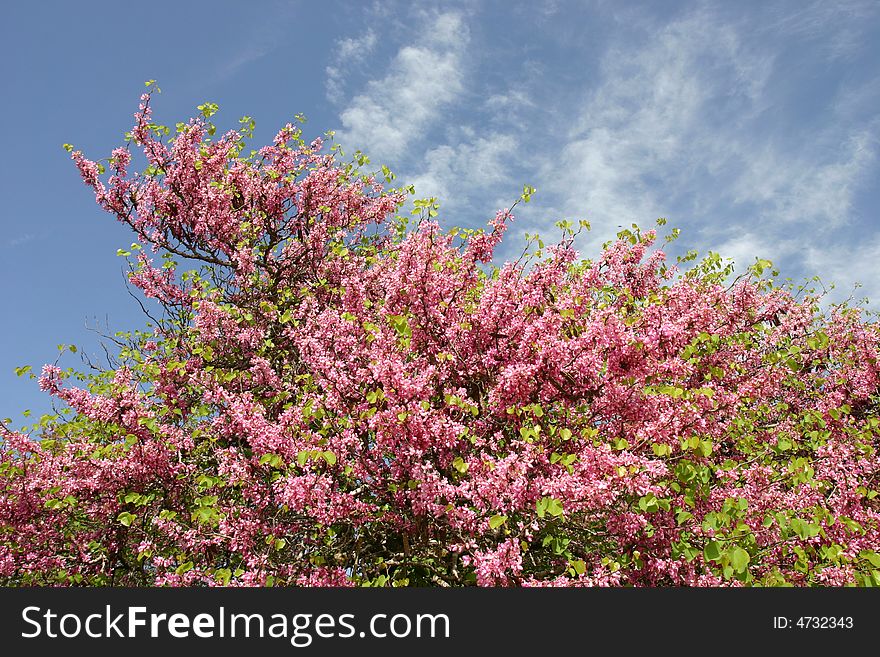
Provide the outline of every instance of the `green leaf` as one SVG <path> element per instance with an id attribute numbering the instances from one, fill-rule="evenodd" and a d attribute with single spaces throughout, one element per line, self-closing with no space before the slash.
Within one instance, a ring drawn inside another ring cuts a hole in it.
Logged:
<path id="1" fill-rule="evenodd" d="M 337 458 L 334 452 L 330 451 L 324 451 L 322 455 L 324 459 L 328 464 L 332 466 L 337 463 Z"/>
<path id="2" fill-rule="evenodd" d="M 765 259 L 756 258 L 756 262 L 748 268 L 758 276 L 761 276 L 765 269 L 771 268 L 773 265 L 772 261 Z"/>
<path id="3" fill-rule="evenodd" d="M 553 516 L 559 516 L 563 514 L 563 508 L 562 503 L 559 499 L 553 498 L 547 498 L 546 512 Z"/>
<path id="4" fill-rule="evenodd" d="M 206 119 L 209 118 L 219 110 L 219 106 L 215 103 L 205 103 L 196 107 L 202 114 Z"/>
<path id="5" fill-rule="evenodd" d="M 210 522 L 219 516 L 218 511 L 212 507 L 206 506 L 200 506 L 192 513 L 191 517 L 193 521 L 197 521 L 202 523 L 206 523 Z"/>
<path id="6" fill-rule="evenodd" d="M 640 498 L 638 505 L 640 510 L 650 513 L 656 513 L 659 509 L 658 501 L 656 497 L 653 493 L 650 493 Z"/>
<path id="7" fill-rule="evenodd" d="M 277 454 L 268 453 L 262 455 L 259 460 L 259 465 L 265 465 L 267 464 L 275 468 L 281 468 L 283 465 L 283 460 L 281 456 Z"/>
<path id="8" fill-rule="evenodd" d="M 790 523 L 791 528 L 803 541 L 819 534 L 821 530 L 821 526 L 814 523 L 810 523 L 798 518 L 793 518 Z"/>
<path id="9" fill-rule="evenodd" d="M 750 560 L 750 556 L 748 552 L 738 546 L 728 551 L 731 566 L 738 573 L 744 572 L 746 569 Z"/>
<path id="10" fill-rule="evenodd" d="M 659 457 L 662 456 L 671 455 L 672 451 L 671 446 L 665 444 L 655 443 L 652 445 L 652 449 L 655 455 Z"/>
<path id="11" fill-rule="evenodd" d="M 501 526 L 507 521 L 508 517 L 505 515 L 495 515 L 490 518 L 489 523 L 490 529 L 495 529 Z"/>
<path id="12" fill-rule="evenodd" d="M 129 527 L 136 518 L 135 515 L 128 512 L 122 512 L 117 516 L 117 520 L 124 526 Z"/>
<path id="13" fill-rule="evenodd" d="M 872 565 L 877 568 L 880 568 L 880 554 L 872 551 L 862 551 L 859 555 L 861 559 L 867 560 Z"/>
<path id="14" fill-rule="evenodd" d="M 703 552 L 706 560 L 711 561 L 716 561 L 720 559 L 721 555 L 721 546 L 719 542 L 713 540 L 708 543 L 705 547 Z"/>
<path id="15" fill-rule="evenodd" d="M 388 315 L 387 320 L 389 323 L 400 336 L 405 337 L 410 337 L 412 333 L 407 317 L 400 315 Z"/>
<path id="16" fill-rule="evenodd" d="M 467 463 L 460 456 L 455 458 L 452 464 L 455 469 L 460 473 L 464 473 L 469 469 L 469 464 Z"/>
<path id="17" fill-rule="evenodd" d="M 215 570 L 214 575 L 218 582 L 219 582 L 225 586 L 228 585 L 230 580 L 232 576 L 232 571 L 228 568 L 223 568 Z"/>

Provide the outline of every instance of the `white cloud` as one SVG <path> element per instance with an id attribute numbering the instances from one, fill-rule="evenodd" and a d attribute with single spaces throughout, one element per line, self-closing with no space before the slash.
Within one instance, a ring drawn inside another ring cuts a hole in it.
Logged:
<path id="1" fill-rule="evenodd" d="M 880 260 L 880 237 L 875 236 L 856 245 L 826 244 L 821 247 L 803 244 L 805 265 L 812 271 L 820 273 L 824 285 L 834 284 L 835 288 L 830 295 L 832 300 L 842 300 L 852 296 L 857 300 L 865 296 L 877 303 L 880 299 L 880 283 L 877 279 L 877 264 Z"/>
<path id="2" fill-rule="evenodd" d="M 701 9 L 668 24 L 641 26 L 652 38 L 639 43 L 631 35 L 613 40 L 603 56 L 600 76 L 572 117 L 572 127 L 556 155 L 546 154 L 537 186 L 549 194 L 548 203 L 556 215 L 587 216 L 596 228 L 593 241 L 607 240 L 621 225 L 648 225 L 658 216 L 668 217 L 674 226 L 697 221 L 698 236 L 691 233 L 687 242 L 699 241 L 724 255 L 735 255 L 737 262 L 754 260 L 755 255 L 776 256 L 795 254 L 796 248 L 772 242 L 788 239 L 785 227 L 797 222 L 811 230 L 829 230 L 852 221 L 855 194 L 874 167 L 877 145 L 874 131 L 863 123 L 831 121 L 796 136 L 780 118 L 774 86 L 778 75 L 779 46 L 773 42 L 751 40 L 747 23 L 725 23 L 717 13 Z M 866 92 L 828 101 L 831 114 L 864 110 Z M 752 247 L 759 249 L 746 259 L 745 255 Z"/>
<path id="3" fill-rule="evenodd" d="M 448 211 L 471 205 L 474 196 L 479 195 L 484 198 L 487 192 L 491 193 L 503 184 L 510 182 L 510 169 L 517 156 L 517 141 L 511 134 L 493 133 L 486 136 L 475 136 L 457 143 L 445 144 L 429 149 L 421 159 L 425 166 L 406 179 L 416 187 L 417 197 L 438 197 Z M 510 191 L 516 189 L 510 184 Z M 489 202 L 497 200 L 492 197 Z"/>
<path id="4" fill-rule="evenodd" d="M 604 56 L 599 84 L 588 95 L 558 159 L 548 161 L 542 177 L 549 181 L 549 188 L 559 195 L 564 212 L 588 213 L 600 222 L 617 224 L 635 221 L 643 223 L 665 214 L 671 199 L 657 198 L 657 191 L 686 184 L 696 171 L 722 167 L 730 146 L 717 140 L 710 106 L 721 99 L 738 109 L 734 116 L 723 116 L 725 121 L 741 120 L 754 106 L 767 79 L 770 67 L 767 57 L 744 51 L 734 30 L 717 25 L 707 14 L 698 14 L 662 28 L 645 46 L 634 48 L 631 42 L 612 46 Z"/>
<path id="5" fill-rule="evenodd" d="M 842 80 L 832 108 L 837 123 L 848 123 L 858 122 L 866 116 L 873 116 L 872 130 L 876 135 L 878 124 L 878 107 L 880 107 L 880 76 L 876 76 L 868 80 Z"/>
<path id="6" fill-rule="evenodd" d="M 866 29 L 878 15 L 877 3 L 872 0 L 837 0 L 830 2 L 824 0 L 796 3 L 797 10 L 792 11 L 790 6 L 769 7 L 767 23 L 758 26 L 759 30 L 788 38 L 792 37 L 811 41 L 822 53 L 827 60 L 844 59 L 858 52 L 864 44 L 866 37 Z"/>
<path id="7" fill-rule="evenodd" d="M 326 67 L 326 91 L 328 99 L 334 103 L 341 103 L 344 99 L 345 71 L 358 63 L 360 59 L 366 57 L 372 53 L 377 43 L 377 38 L 374 30 L 370 29 L 359 37 L 338 40 L 336 44 L 336 50 L 332 59 L 332 65 Z"/>
<path id="8" fill-rule="evenodd" d="M 480 110 L 486 115 L 488 124 L 498 129 L 502 128 L 513 131 L 517 134 L 527 134 L 533 131 L 534 126 L 530 124 L 530 119 L 539 111 L 546 112 L 547 108 L 539 107 L 529 93 L 520 88 L 512 87 L 503 92 L 489 95 L 482 104 Z M 529 81 L 519 83 L 528 87 Z"/>
<path id="9" fill-rule="evenodd" d="M 800 222 L 829 229 L 837 227 L 851 220 L 854 190 L 876 158 L 870 135 L 863 132 L 852 136 L 840 145 L 837 157 L 824 163 L 788 156 L 771 148 L 742 155 L 745 169 L 733 186 L 731 191 L 734 202 L 759 204 L 756 218 L 771 221 Z"/>
<path id="10" fill-rule="evenodd" d="M 748 230 L 744 232 L 740 230 L 736 230 L 733 235 L 711 249 L 725 258 L 733 261 L 737 272 L 743 272 L 749 266 L 755 263 L 756 259 L 768 259 L 777 264 L 785 257 L 791 254 L 793 244 L 789 242 L 781 242 L 767 239 L 767 236 L 757 231 Z"/>
<path id="11" fill-rule="evenodd" d="M 370 81 L 363 92 L 355 96 L 350 103 L 340 114 L 343 128 L 337 132 L 337 140 L 349 150 L 359 149 L 365 151 L 375 162 L 392 163 L 406 155 L 409 146 L 422 138 L 425 132 L 442 116 L 443 110 L 459 97 L 464 88 L 464 50 L 469 38 L 468 30 L 461 16 L 456 13 L 442 13 L 433 18 L 428 26 L 417 31 L 421 36 L 418 42 L 401 48 L 396 55 L 387 73 L 382 79 Z"/>

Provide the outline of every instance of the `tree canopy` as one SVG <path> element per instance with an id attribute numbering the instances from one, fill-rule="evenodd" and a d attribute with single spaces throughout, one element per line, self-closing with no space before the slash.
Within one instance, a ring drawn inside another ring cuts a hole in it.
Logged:
<path id="1" fill-rule="evenodd" d="M 406 191 L 391 188 L 391 171 L 368 173 L 369 161 L 359 152 L 352 161 L 288 123 L 268 146 L 248 152 L 254 122 L 245 116 L 240 130 L 216 133 L 212 103 L 175 131 L 155 123 L 147 92 L 123 147 L 113 150 L 107 166 L 68 146 L 73 160 L 102 208 L 132 229 L 129 281 L 163 309 L 142 331 L 117 336 L 118 354 L 104 367 L 83 372 L 45 365 L 38 384 L 66 407 L 26 434 L 6 430 L 0 450 L 0 582 L 6 585 L 557 586 L 880 585 L 878 406 L 880 330 L 857 306 L 822 306 L 820 296 L 766 279 L 762 260 L 736 279 L 718 255 L 667 262 L 654 230 L 625 229 L 590 260 L 575 251 L 575 227 L 563 221 L 561 240 L 548 248 L 536 243 L 518 260 L 495 265 L 492 259 L 516 208 L 500 210 L 485 230 L 443 229 L 433 201 L 415 201 L 415 222 L 402 218 Z"/>

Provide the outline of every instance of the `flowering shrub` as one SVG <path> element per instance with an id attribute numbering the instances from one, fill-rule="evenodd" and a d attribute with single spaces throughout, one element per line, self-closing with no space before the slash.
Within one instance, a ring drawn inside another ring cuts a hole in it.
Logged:
<path id="1" fill-rule="evenodd" d="M 846 304 L 823 311 L 816 296 L 802 297 L 762 277 L 763 261 L 728 286 L 729 270 L 713 255 L 681 271 L 654 248 L 655 232 L 624 231 L 593 260 L 579 259 L 566 224 L 560 244 L 497 268 L 490 262 L 513 214 L 500 211 L 486 231 L 443 231 L 434 203 L 417 201 L 418 225 L 410 229 L 397 217 L 405 196 L 380 182 L 288 124 L 266 148 L 244 155 L 253 122 L 218 137 L 210 120 L 217 106 L 203 104 L 201 117 L 170 131 L 151 122 L 150 94 L 145 94 L 127 145 L 113 151 L 108 170 L 73 149 L 72 157 L 100 206 L 133 229 L 130 281 L 164 309 L 147 331 L 119 337 L 118 360 L 95 375 L 45 366 L 38 383 L 68 407 L 26 435 L 7 431 L 0 449 L 0 583 L 8 585 L 204 585 L 461 586 L 880 585 L 878 478 L 878 327 Z M 143 149 L 146 169 L 132 175 L 132 144 Z"/>

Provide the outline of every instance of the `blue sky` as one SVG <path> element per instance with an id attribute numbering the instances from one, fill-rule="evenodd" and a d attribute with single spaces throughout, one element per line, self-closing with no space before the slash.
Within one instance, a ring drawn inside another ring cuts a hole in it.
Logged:
<path id="1" fill-rule="evenodd" d="M 219 125 L 233 128 L 244 113 L 255 117 L 260 144 L 300 111 L 308 117 L 307 137 L 332 129 L 347 152 L 359 148 L 416 187 L 418 196 L 439 196 L 446 225 L 479 225 L 515 199 L 526 182 L 539 189 L 531 204 L 521 209 L 503 259 L 521 250 L 523 232 L 554 233 L 553 223 L 560 218 L 587 218 L 594 228 L 579 246 L 586 257 L 623 224 L 650 225 L 660 215 L 683 231 L 677 249 L 715 250 L 745 267 L 758 256 L 770 259 L 795 280 L 818 274 L 846 298 L 860 281 L 856 295 L 880 300 L 880 239 L 878 155 L 880 130 L 880 4 L 875 1 L 775 2 L 303 2 L 156 2 L 145 4 L 113 2 L 9 3 L 0 27 L 4 97 L 0 112 L 4 129 L 1 184 L 0 291 L 4 316 L 0 354 L 0 417 L 47 410 L 48 402 L 33 382 L 14 377 L 14 367 L 54 361 L 58 343 L 72 343 L 91 355 L 101 354 L 100 337 L 87 326 L 108 332 L 142 327 L 145 319 L 127 293 L 117 249 L 131 244 L 130 234 L 98 209 L 60 145 L 68 141 L 93 158 L 106 157 L 129 127 L 145 79 L 157 79 L 163 92 L 154 105 L 159 122 L 171 125 L 194 114 L 196 105 L 209 100 L 220 104 Z"/>

